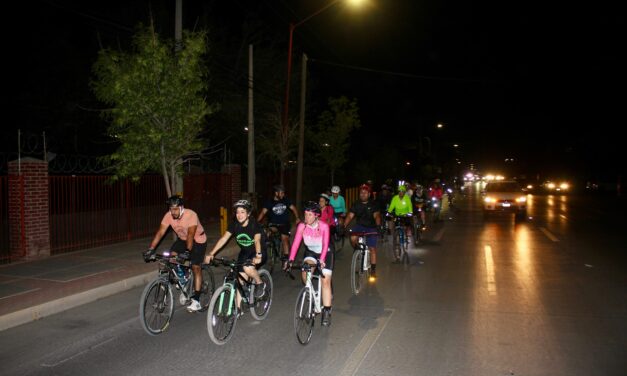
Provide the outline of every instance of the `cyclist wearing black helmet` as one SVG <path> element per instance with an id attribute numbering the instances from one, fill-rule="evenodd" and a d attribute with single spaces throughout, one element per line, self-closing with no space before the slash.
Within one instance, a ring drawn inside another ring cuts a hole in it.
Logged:
<path id="1" fill-rule="evenodd" d="M 165 214 L 157 231 L 150 245 L 149 249 L 146 253 L 154 254 L 154 250 L 162 239 L 169 227 L 171 227 L 178 237 L 172 245 L 170 249 L 173 255 L 180 253 L 189 252 L 192 269 L 194 276 L 194 293 L 187 310 L 191 312 L 195 312 L 201 309 L 199 299 L 201 292 L 202 280 L 201 265 L 206 249 L 207 236 L 197 214 L 193 210 L 184 207 L 184 202 L 181 196 L 176 195 L 171 197 L 166 201 L 169 207 L 169 212 Z"/>
<path id="2" fill-rule="evenodd" d="M 277 185 L 273 187 L 274 191 L 274 197 L 266 202 L 258 216 L 257 220 L 260 224 L 267 213 L 268 215 L 268 223 L 276 225 L 276 228 L 272 228 L 272 231 L 278 231 L 281 233 L 281 237 L 283 248 L 283 258 L 286 259 L 289 251 L 290 221 L 290 217 L 288 209 L 295 215 L 297 225 L 300 221 L 298 211 L 289 199 L 285 197 L 285 188 L 281 185 Z"/>
<path id="3" fill-rule="evenodd" d="M 266 262 L 267 254 L 265 248 L 265 242 L 262 241 L 263 227 L 253 218 L 251 218 L 252 205 L 246 200 L 239 200 L 233 206 L 235 213 L 235 218 L 229 224 L 225 233 L 217 242 L 211 251 L 204 258 L 204 263 L 210 263 L 213 258 L 229 240 L 233 235 L 240 248 L 240 252 L 237 261 L 243 263 L 251 259 L 255 266 L 243 266 L 239 271 L 252 278 L 258 284 L 263 283 L 256 269 L 260 267 Z M 265 292 L 265 287 L 263 288 L 255 288 L 255 294 L 260 298 Z"/>
<path id="4" fill-rule="evenodd" d="M 330 325 L 330 318 L 332 302 L 332 296 L 331 279 L 334 261 L 334 252 L 331 246 L 330 237 L 330 230 L 328 224 L 320 220 L 321 213 L 321 209 L 318 203 L 310 201 L 305 205 L 304 212 L 304 221 L 297 225 L 295 236 L 291 249 L 288 263 L 285 268 L 288 270 L 293 262 L 300 246 L 301 240 L 306 245 L 305 252 L 302 262 L 314 265 L 319 261 L 323 273 L 325 277 L 322 281 L 322 302 L 324 307 L 322 314 L 322 325 L 326 326 Z M 303 283 L 306 279 L 306 273 L 302 273 Z"/>

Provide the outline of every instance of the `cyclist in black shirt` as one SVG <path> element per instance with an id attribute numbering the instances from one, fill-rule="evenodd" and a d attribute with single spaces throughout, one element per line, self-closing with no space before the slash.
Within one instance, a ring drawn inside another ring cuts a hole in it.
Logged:
<path id="1" fill-rule="evenodd" d="M 279 225 L 276 229 L 272 228 L 272 232 L 278 230 L 281 234 L 281 238 L 283 247 L 284 265 L 286 261 L 289 251 L 290 221 L 290 217 L 288 209 L 293 213 L 296 219 L 296 225 L 300 222 L 298 211 L 289 199 L 285 197 L 285 190 L 283 185 L 276 185 L 274 188 L 274 195 L 273 199 L 269 200 L 264 204 L 263 208 L 258 216 L 257 220 L 260 224 L 266 214 L 268 214 L 268 223 Z"/>

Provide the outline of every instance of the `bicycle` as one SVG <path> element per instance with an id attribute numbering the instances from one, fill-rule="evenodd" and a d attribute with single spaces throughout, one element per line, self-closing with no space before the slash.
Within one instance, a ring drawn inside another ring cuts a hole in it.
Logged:
<path id="1" fill-rule="evenodd" d="M 333 240 L 335 244 L 335 250 L 336 254 L 340 252 L 344 246 L 345 240 L 345 231 L 342 224 L 341 224 L 339 219 L 341 216 L 342 220 L 345 216 L 344 212 L 338 215 L 334 215 L 334 225 L 335 223 L 334 229 Z"/>
<path id="2" fill-rule="evenodd" d="M 251 278 L 244 279 L 238 271 L 239 267 L 253 265 L 250 261 L 242 262 L 222 258 L 213 260 L 213 266 L 225 266 L 228 270 L 224 278 L 223 285 L 216 290 L 211 299 L 207 315 L 207 327 L 209 336 L 216 345 L 224 345 L 233 335 L 237 321 L 245 309 L 249 309 L 254 319 L 260 321 L 267 317 L 272 303 L 273 283 L 270 273 L 264 269 L 259 269 L 258 271 L 264 286 L 265 293 L 259 298 L 255 297 L 255 284 Z M 238 308 L 237 294 L 238 292 L 241 300 L 241 308 Z"/>
<path id="3" fill-rule="evenodd" d="M 185 265 L 186 255 L 172 256 L 170 251 L 164 251 L 160 254 L 155 254 L 149 261 L 159 261 L 158 276 L 145 287 L 141 295 L 139 311 L 140 321 L 144 330 L 151 335 L 161 334 L 168 328 L 174 313 L 174 297 L 172 286 L 174 285 L 179 292 L 179 304 L 188 305 L 194 292 L 194 276 L 189 265 Z M 202 307 L 201 312 L 208 308 L 215 286 L 213 273 L 209 265 L 201 265 L 202 280 L 201 295 L 199 301 Z M 182 268 L 185 276 L 180 278 L 175 268 Z"/>
<path id="4" fill-rule="evenodd" d="M 297 297 L 294 314 L 294 327 L 297 340 L 302 345 L 308 345 L 312 336 L 316 316 L 322 312 L 321 295 L 321 278 L 325 278 L 321 270 L 319 260 L 315 266 L 307 263 L 303 263 L 300 269 L 306 273 L 305 286 L 302 288 Z"/>
<path id="5" fill-rule="evenodd" d="M 403 216 L 394 216 L 394 226 L 395 230 L 394 239 L 394 255 L 401 263 L 405 264 L 409 264 L 409 256 L 407 252 L 409 241 L 406 230 L 407 221 L 412 220 L 412 214 L 408 214 Z"/>
<path id="6" fill-rule="evenodd" d="M 417 246 L 422 242 L 423 232 L 426 228 L 422 220 L 421 214 L 424 210 L 424 206 L 420 204 L 416 209 L 413 221 L 412 220 L 413 225 L 414 237 L 414 245 Z"/>
<path id="7" fill-rule="evenodd" d="M 351 236 L 358 236 L 357 245 L 353 253 L 351 265 L 351 289 L 353 294 L 356 295 L 360 292 L 365 285 L 365 281 L 369 280 L 371 267 L 370 251 L 366 243 L 366 236 L 379 234 L 376 232 L 351 232 Z"/>
<path id="8" fill-rule="evenodd" d="M 282 251 L 282 242 L 281 235 L 278 229 L 277 224 L 270 223 L 263 227 L 265 227 L 267 237 L 266 244 L 267 255 L 266 268 L 270 273 L 274 273 L 275 264 L 279 263 L 279 269 L 281 265 L 284 258 Z"/>

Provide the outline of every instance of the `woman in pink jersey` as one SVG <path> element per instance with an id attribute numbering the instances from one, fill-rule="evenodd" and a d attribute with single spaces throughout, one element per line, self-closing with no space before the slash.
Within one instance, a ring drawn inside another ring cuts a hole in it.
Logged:
<path id="1" fill-rule="evenodd" d="M 330 231 L 328 224 L 320 220 L 321 210 L 318 203 L 311 201 L 305 205 L 304 221 L 298 224 L 293 242 L 291 248 L 287 269 L 291 267 L 302 240 L 306 247 L 303 262 L 314 265 L 319 261 L 325 278 L 322 278 L 322 302 L 324 307 L 322 313 L 322 325 L 326 326 L 330 325 L 330 319 L 332 303 L 332 297 L 331 280 L 334 261 L 334 253 L 333 249 L 329 247 Z M 306 276 L 304 272 L 302 276 L 304 283 Z"/>

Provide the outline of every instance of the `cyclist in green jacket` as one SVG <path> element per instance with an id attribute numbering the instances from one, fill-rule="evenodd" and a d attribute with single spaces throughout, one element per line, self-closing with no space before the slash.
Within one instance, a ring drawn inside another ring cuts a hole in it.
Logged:
<path id="1" fill-rule="evenodd" d="M 400 217 L 405 227 L 407 236 L 411 235 L 411 214 L 413 211 L 412 205 L 410 197 L 406 193 L 407 189 L 405 185 L 400 185 L 398 188 L 398 194 L 393 197 L 388 208 L 388 213 L 397 217 Z M 396 248 L 397 237 L 394 228 L 394 223 L 390 220 L 391 232 L 393 233 L 394 249 Z M 395 262 L 400 262 L 400 255 L 395 255 L 396 259 Z"/>

